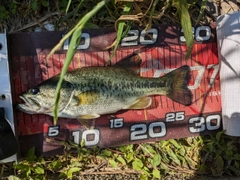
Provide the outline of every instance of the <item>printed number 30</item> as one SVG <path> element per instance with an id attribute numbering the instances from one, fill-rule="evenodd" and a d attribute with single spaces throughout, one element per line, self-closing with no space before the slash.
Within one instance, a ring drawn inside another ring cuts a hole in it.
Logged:
<path id="1" fill-rule="evenodd" d="M 192 133 L 197 133 L 202 132 L 206 130 L 216 130 L 220 128 L 221 124 L 221 116 L 216 114 L 217 115 L 210 115 L 205 118 L 203 117 L 194 117 L 189 119 L 189 124 L 194 126 L 189 127 L 189 131 Z M 212 122 L 216 121 L 215 122 L 215 123 Z"/>

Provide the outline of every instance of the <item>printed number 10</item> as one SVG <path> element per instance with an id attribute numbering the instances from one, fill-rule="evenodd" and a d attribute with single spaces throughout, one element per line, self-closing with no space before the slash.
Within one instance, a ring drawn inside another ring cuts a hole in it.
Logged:
<path id="1" fill-rule="evenodd" d="M 76 131 L 72 132 L 73 139 L 74 143 L 79 144 L 80 144 L 81 140 L 81 139 L 85 141 L 85 146 L 93 146 L 98 144 L 100 140 L 100 133 L 98 129 L 93 129 L 91 130 L 86 130 L 82 132 L 81 137 L 80 136 L 80 131 Z M 93 138 L 88 138 L 88 137 L 92 137 Z"/>

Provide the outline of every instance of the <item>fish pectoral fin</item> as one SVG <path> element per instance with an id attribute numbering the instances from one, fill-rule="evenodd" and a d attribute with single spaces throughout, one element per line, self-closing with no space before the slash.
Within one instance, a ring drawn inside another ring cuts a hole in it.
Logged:
<path id="1" fill-rule="evenodd" d="M 97 101 L 100 96 L 100 93 L 98 91 L 94 90 L 88 90 L 90 91 L 83 92 L 76 96 L 79 102 L 78 101 L 78 105 L 87 105 L 92 104 Z"/>
<path id="2" fill-rule="evenodd" d="M 95 125 L 95 120 L 93 119 L 100 117 L 100 115 L 96 114 L 91 114 L 87 115 L 82 115 L 77 118 L 80 123 L 88 129 L 94 129 Z"/>
<path id="3" fill-rule="evenodd" d="M 131 105 L 125 108 L 122 109 L 144 109 L 150 106 L 152 102 L 152 101 L 151 97 L 143 97 L 138 100 L 138 101 Z"/>

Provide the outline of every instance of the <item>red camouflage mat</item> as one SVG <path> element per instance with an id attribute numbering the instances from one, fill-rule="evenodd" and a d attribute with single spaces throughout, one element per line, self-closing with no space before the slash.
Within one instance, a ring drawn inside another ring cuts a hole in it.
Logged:
<path id="1" fill-rule="evenodd" d="M 193 94 L 193 105 L 185 107 L 171 100 L 164 96 L 152 96 L 153 101 L 152 106 L 144 110 L 135 110 L 121 111 L 113 115 L 105 115 L 96 120 L 95 128 L 91 130 L 87 130 L 75 119 L 59 119 L 57 126 L 53 126 L 52 122 L 53 118 L 47 115 L 30 115 L 16 110 L 15 113 L 16 124 L 19 136 L 21 152 L 25 155 L 29 148 L 35 146 L 37 154 L 50 155 L 61 153 L 64 148 L 60 145 L 53 142 L 57 141 L 72 141 L 78 144 L 84 139 L 86 147 L 97 146 L 104 148 L 135 143 L 159 141 L 165 139 L 188 137 L 214 133 L 222 129 L 221 124 L 221 99 L 219 85 L 217 47 L 214 28 L 209 26 L 199 26 L 192 31 L 196 40 L 190 60 L 185 61 L 186 47 L 184 43 L 184 38 L 180 27 L 176 26 L 155 26 L 147 32 L 140 28 L 132 29 L 122 41 L 111 63 L 114 64 L 118 61 L 127 56 L 137 52 L 142 59 L 141 69 L 140 70 L 141 76 L 152 77 L 158 77 L 174 69 L 186 64 L 190 66 L 192 77 L 189 86 Z M 34 32 L 30 33 L 25 33 L 9 34 L 8 38 L 11 58 L 11 71 L 14 104 L 22 101 L 17 97 L 23 92 L 31 88 L 45 80 L 59 73 L 64 63 L 68 46 L 67 40 L 62 49 L 57 52 L 50 59 L 45 59 L 49 52 L 59 41 L 64 33 L 62 32 Z M 84 30 L 81 43 L 68 70 L 70 70 L 87 66 L 104 66 L 109 59 L 111 51 L 103 49 L 112 44 L 116 37 L 114 29 L 97 29 L 93 30 Z"/>

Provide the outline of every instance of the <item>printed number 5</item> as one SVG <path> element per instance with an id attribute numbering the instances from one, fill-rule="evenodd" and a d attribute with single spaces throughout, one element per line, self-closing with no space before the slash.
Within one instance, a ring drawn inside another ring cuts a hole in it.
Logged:
<path id="1" fill-rule="evenodd" d="M 59 130 L 60 126 L 49 126 L 48 131 L 48 136 L 51 137 L 57 136 L 59 134 Z"/>

